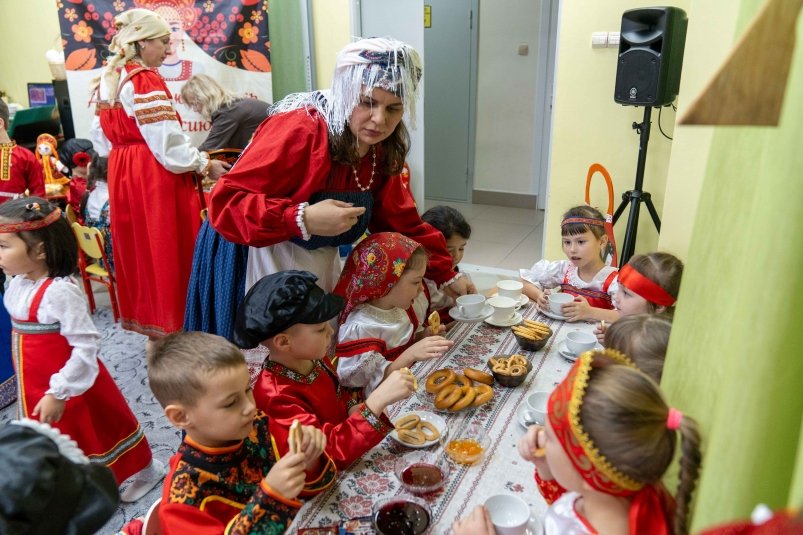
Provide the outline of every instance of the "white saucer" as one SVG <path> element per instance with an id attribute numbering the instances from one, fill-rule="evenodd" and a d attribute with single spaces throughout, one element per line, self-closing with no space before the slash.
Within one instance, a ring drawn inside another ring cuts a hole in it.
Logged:
<path id="1" fill-rule="evenodd" d="M 561 321 L 566 321 L 567 317 L 560 314 L 557 314 L 548 309 L 546 310 L 539 309 L 539 312 L 544 315 L 552 319 L 558 320 Z"/>
<path id="2" fill-rule="evenodd" d="M 524 421 L 524 412 L 528 409 L 526 403 L 522 403 L 516 410 L 516 418 L 518 423 L 526 429 L 530 426 Z M 543 425 L 543 422 L 535 422 L 541 425 Z M 534 424 L 529 424 L 532 425 Z"/>
<path id="3" fill-rule="evenodd" d="M 480 315 L 473 317 L 466 317 L 461 314 L 458 306 L 452 307 L 449 311 L 449 315 L 456 321 L 460 322 L 473 323 L 477 322 L 482 321 L 489 317 L 493 314 L 494 310 L 492 306 L 486 304 L 484 305 Z"/>
<path id="4" fill-rule="evenodd" d="M 490 317 L 484 320 L 488 324 L 499 327 L 509 327 L 521 323 L 523 319 L 522 315 L 520 313 L 516 312 L 511 319 L 504 322 L 498 322 L 494 320 Z"/>
<path id="5" fill-rule="evenodd" d="M 526 295 L 522 294 L 521 294 L 519 298 L 518 303 L 515 308 L 518 309 L 528 304 L 530 300 L 529 299 Z"/>
<path id="6" fill-rule="evenodd" d="M 568 348 L 566 344 L 566 340 L 563 340 L 558 346 L 557 350 L 560 356 L 572 362 L 576 361 L 579 355 L 574 355 Z M 595 351 L 604 349 L 601 344 L 597 343 L 593 350 Z"/>
<path id="7" fill-rule="evenodd" d="M 441 435 L 436 439 L 424 442 L 423 444 L 417 445 L 410 444 L 400 440 L 397 431 L 394 429 L 389 436 L 400 444 L 409 448 L 419 449 L 428 447 L 438 443 L 445 434 L 447 430 L 447 425 L 445 420 L 439 415 L 425 411 L 408 411 L 396 418 L 396 421 L 403 416 L 414 414 L 418 416 L 422 421 L 429 422 L 435 426 Z"/>
<path id="8" fill-rule="evenodd" d="M 573 362 L 577 360 L 578 356 L 569 351 L 565 339 L 559 344 L 557 349 L 560 356 L 569 361 Z"/>

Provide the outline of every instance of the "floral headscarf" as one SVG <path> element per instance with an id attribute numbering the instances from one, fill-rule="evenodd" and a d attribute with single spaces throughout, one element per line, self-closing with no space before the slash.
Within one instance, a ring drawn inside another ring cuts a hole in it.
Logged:
<path id="1" fill-rule="evenodd" d="M 410 257 L 416 249 L 422 247 L 419 243 L 401 234 L 392 232 L 383 232 L 370 235 L 355 247 L 348 259 L 333 293 L 346 299 L 346 304 L 340 316 L 340 323 L 344 322 L 352 310 L 358 305 L 385 296 L 395 285 L 403 273 Z"/>

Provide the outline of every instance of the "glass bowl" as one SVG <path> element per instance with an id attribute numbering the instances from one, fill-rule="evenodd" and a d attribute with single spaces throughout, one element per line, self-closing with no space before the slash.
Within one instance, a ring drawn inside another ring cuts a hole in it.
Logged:
<path id="1" fill-rule="evenodd" d="M 486 430 L 478 424 L 469 424 L 455 432 L 444 447 L 445 452 L 447 456 L 453 463 L 463 465 L 472 465 L 479 462 L 490 443 L 490 439 Z"/>
<path id="2" fill-rule="evenodd" d="M 397 535 L 401 534 L 422 535 L 427 532 L 432 521 L 432 514 L 430 506 L 422 499 L 408 495 L 402 495 L 385 499 L 375 502 L 372 512 L 373 527 L 379 535 Z"/>
<path id="3" fill-rule="evenodd" d="M 406 454 L 395 461 L 395 473 L 403 488 L 414 494 L 424 494 L 436 491 L 443 487 L 450 473 L 450 465 L 441 453 L 417 451 Z"/>

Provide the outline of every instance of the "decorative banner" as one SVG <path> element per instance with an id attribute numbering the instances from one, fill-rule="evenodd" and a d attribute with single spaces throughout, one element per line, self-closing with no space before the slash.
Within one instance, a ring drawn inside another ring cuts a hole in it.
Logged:
<path id="1" fill-rule="evenodd" d="M 159 69 L 172 94 L 184 128 L 196 145 L 202 143 L 211 124 L 181 102 L 180 90 L 184 82 L 194 74 L 208 74 L 234 93 L 272 102 L 270 48 L 268 25 L 268 0 L 57 0 L 73 118 L 77 137 L 87 137 L 95 108 L 89 105 L 91 81 L 98 76 L 110 53 L 108 46 L 115 32 L 113 18 L 121 12 L 133 8 L 147 8 L 159 13 L 171 26 L 171 53 Z"/>

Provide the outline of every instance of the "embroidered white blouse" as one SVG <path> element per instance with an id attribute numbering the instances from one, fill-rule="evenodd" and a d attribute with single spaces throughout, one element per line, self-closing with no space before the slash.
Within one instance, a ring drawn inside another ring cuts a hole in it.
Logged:
<path id="1" fill-rule="evenodd" d="M 173 112 L 171 117 L 167 119 L 169 114 L 159 113 L 165 120 L 141 123 L 137 120 L 137 125 L 145 141 L 156 160 L 172 173 L 179 173 L 191 171 L 203 172 L 209 160 L 207 155 L 198 150 L 183 130 L 174 109 L 173 103 L 164 90 L 156 90 L 141 94 L 135 94 L 134 85 L 130 80 L 119 89 L 118 99 L 129 117 L 152 116 L 159 110 L 169 107 Z M 89 134 L 95 150 L 102 156 L 108 156 L 111 149 L 111 143 L 105 135 L 100 124 L 100 115 L 94 114 Z M 105 83 L 100 83 L 100 101 L 109 100 L 109 94 Z M 120 83 L 125 79 L 127 69 L 123 68 L 120 77 Z"/>
<path id="2" fill-rule="evenodd" d="M 579 277 L 577 267 L 568 260 L 553 261 L 545 260 L 540 260 L 529 269 L 520 269 L 520 277 L 542 289 L 554 288 L 563 283 L 564 278 L 566 274 L 568 283 L 579 289 L 587 289 L 601 291 L 605 281 L 611 273 L 618 269 L 607 265 L 597 272 L 591 281 L 585 281 Z M 611 283 L 607 292 L 612 298 L 616 293 L 619 286 L 617 277 Z"/>
<path id="3" fill-rule="evenodd" d="M 576 502 L 580 498 L 580 494 L 573 492 L 566 492 L 561 496 L 548 508 L 544 518 L 544 535 L 595 535 L 598 533 L 576 512 Z"/>
<path id="4" fill-rule="evenodd" d="M 413 325 L 404 309 L 398 308 L 384 310 L 369 304 L 358 305 L 349 315 L 346 320 L 339 328 L 338 341 L 340 343 L 369 338 L 380 339 L 384 341 L 388 349 L 396 348 L 405 344 L 419 330 L 428 310 L 429 303 L 425 294 L 421 291 L 414 301 L 412 306 L 420 325 Z M 386 367 L 391 364 L 382 354 L 373 349 L 365 353 L 338 359 L 338 375 L 343 385 L 355 388 L 364 387 L 366 397 L 383 381 Z"/>
<path id="5" fill-rule="evenodd" d="M 37 313 L 37 322 L 45 324 L 60 322 L 61 332 L 73 349 L 71 355 L 63 367 L 50 378 L 49 388 L 46 392 L 61 400 L 65 400 L 80 395 L 89 389 L 94 383 L 98 373 L 98 359 L 100 335 L 91 318 L 84 295 L 76 283 L 69 277 L 56 277 L 44 294 Z M 4 296 L 4 304 L 12 318 L 27 321 L 34 296 L 46 278 L 33 281 L 22 276 L 15 276 L 11 280 Z"/>

